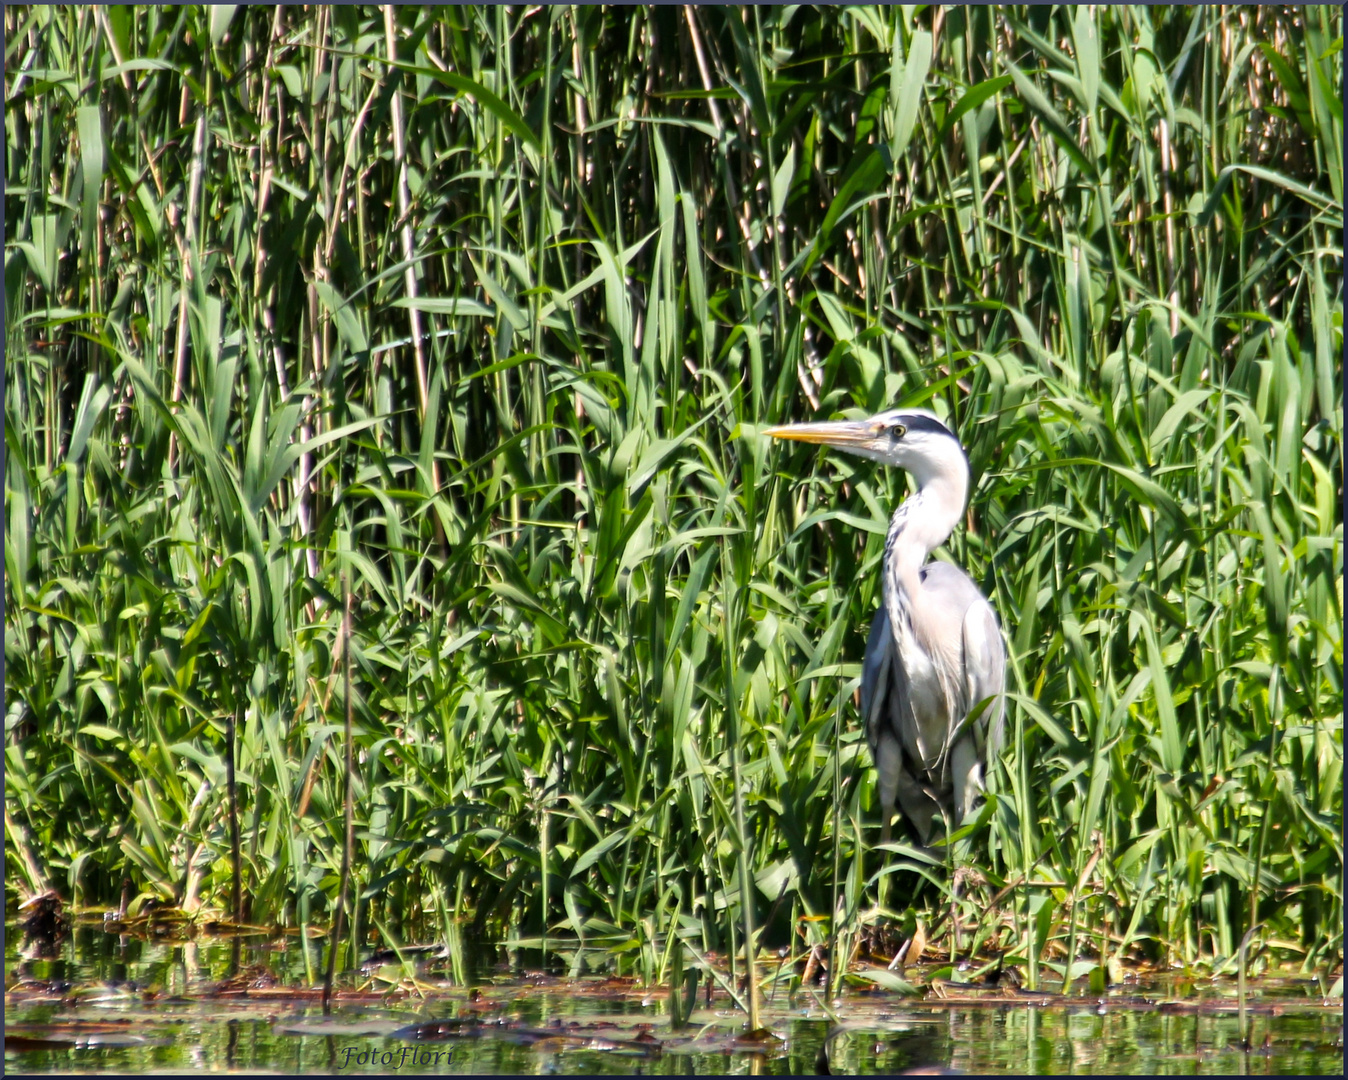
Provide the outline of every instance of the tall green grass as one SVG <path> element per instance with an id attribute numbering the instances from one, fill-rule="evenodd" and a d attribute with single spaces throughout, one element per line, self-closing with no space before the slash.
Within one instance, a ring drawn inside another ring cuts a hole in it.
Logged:
<path id="1" fill-rule="evenodd" d="M 142 896 L 226 910 L 231 886 L 225 731 L 235 719 L 245 918 L 289 925 L 330 924 L 340 887 L 344 827 L 342 579 L 351 581 L 355 837 L 353 935 L 502 937 L 664 980 L 693 959 L 832 944 L 835 981 L 875 923 L 882 870 L 890 903 L 960 957 L 997 955 L 1049 982 L 1136 955 L 1230 972 L 1247 929 L 1255 961 L 1330 971 L 1342 950 L 1342 21 L 1338 8 L 118 8 L 6 7 L 6 878 L 11 898 L 50 885 L 79 905 L 109 904 L 128 876 Z M 907 480 L 855 460 L 769 444 L 763 425 L 896 404 L 934 406 L 962 434 L 975 476 L 968 520 L 944 549 L 994 598 L 1010 648 L 1008 738 L 985 808 L 944 867 L 870 851 L 879 823 L 870 763 L 853 704 L 887 519 Z"/>

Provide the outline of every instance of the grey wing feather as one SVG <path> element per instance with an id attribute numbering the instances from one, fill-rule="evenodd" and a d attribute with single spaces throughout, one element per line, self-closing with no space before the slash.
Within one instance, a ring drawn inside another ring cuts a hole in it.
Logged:
<path id="1" fill-rule="evenodd" d="M 979 738 L 982 759 L 989 762 L 997 757 L 1002 743 L 1005 711 L 1005 649 L 996 616 L 990 604 L 980 596 L 980 602 L 973 605 L 966 614 L 963 626 L 966 680 L 968 688 L 968 704 L 971 709 L 986 698 L 995 697 L 980 717 L 977 727 L 987 735 Z"/>
<path id="2" fill-rule="evenodd" d="M 892 636 L 886 611 L 882 605 L 877 611 L 873 619 L 864 656 L 861 689 L 861 713 L 866 725 L 867 738 L 873 754 L 878 743 L 882 717 L 885 713 L 886 700 L 890 692 L 893 649 Z"/>
<path id="3" fill-rule="evenodd" d="M 960 725 L 967 714 L 985 698 L 997 696 L 976 722 L 980 761 L 995 757 L 1001 746 L 1004 712 L 1005 651 L 995 613 L 989 602 L 965 572 L 949 563 L 935 561 L 924 565 L 922 573 L 924 592 L 950 613 L 951 618 L 943 623 L 941 632 L 953 634 L 955 627 L 959 628 L 957 641 L 948 639 L 950 648 L 957 649 L 962 661 L 963 677 L 958 687 L 953 724 Z M 947 740 L 953 740 L 956 731 L 952 729 Z"/>

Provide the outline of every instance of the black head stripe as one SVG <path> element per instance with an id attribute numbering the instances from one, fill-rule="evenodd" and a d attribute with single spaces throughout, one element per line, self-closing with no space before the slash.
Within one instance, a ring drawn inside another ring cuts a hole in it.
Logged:
<path id="1" fill-rule="evenodd" d="M 911 432 L 924 432 L 936 434 L 943 434 L 952 438 L 956 436 L 943 424 L 932 417 L 921 414 L 909 414 L 901 413 L 897 415 L 896 420 L 904 425 Z"/>

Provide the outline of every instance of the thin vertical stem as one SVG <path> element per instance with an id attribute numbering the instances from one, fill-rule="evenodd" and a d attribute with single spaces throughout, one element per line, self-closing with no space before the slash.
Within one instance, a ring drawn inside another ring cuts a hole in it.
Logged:
<path id="1" fill-rule="evenodd" d="M 242 922 L 241 853 L 236 779 L 237 711 L 227 717 L 227 750 L 226 761 L 231 853 L 231 916 L 236 924 Z"/>
<path id="2" fill-rule="evenodd" d="M 407 153 L 402 102 L 399 89 L 390 94 L 390 104 L 400 228 L 399 232 L 403 258 L 405 295 L 414 302 L 418 292 L 415 269 L 415 249 L 411 212 L 410 191 L 407 178 Z M 428 397 L 427 369 L 420 311 L 414 304 L 407 309 L 415 362 L 420 419 L 425 422 Z M 394 5 L 383 5 L 386 53 L 391 69 L 398 56 Z"/>
<path id="3" fill-rule="evenodd" d="M 341 648 L 345 711 L 344 736 L 344 772 L 345 782 L 344 805 L 344 832 L 339 891 L 334 924 L 330 940 L 328 964 L 323 995 L 324 1014 L 329 1012 L 338 949 L 342 938 L 348 897 L 354 836 L 353 750 L 353 728 L 350 674 L 350 645 L 351 595 L 347 578 L 343 573 L 343 618 L 341 626 Z"/>
<path id="4" fill-rule="evenodd" d="M 727 732 L 729 736 L 734 797 L 734 818 L 739 860 L 739 879 L 744 937 L 745 970 L 750 1031 L 757 1031 L 761 1026 L 759 1012 L 759 996 L 756 973 L 756 938 L 754 912 L 754 885 L 751 870 L 752 846 L 744 815 L 744 797 L 741 766 L 741 717 L 734 684 L 734 649 L 738 639 L 738 613 L 732 588 L 733 570 L 727 546 L 722 549 L 725 624 L 724 654 Z"/>

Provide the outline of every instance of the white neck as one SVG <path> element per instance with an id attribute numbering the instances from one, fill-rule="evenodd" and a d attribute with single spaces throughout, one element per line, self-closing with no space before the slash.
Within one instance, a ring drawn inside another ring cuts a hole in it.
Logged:
<path id="1" fill-rule="evenodd" d="M 919 490 L 900 504 L 892 518 L 886 541 L 886 565 L 892 560 L 896 573 L 883 575 L 885 600 L 892 622 L 896 619 L 898 602 L 905 603 L 910 609 L 919 601 L 919 572 L 931 551 L 947 539 L 963 514 L 968 484 L 967 465 L 962 468 L 945 470 L 938 475 L 921 477 Z M 892 583 L 906 596 L 890 596 Z"/>

